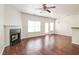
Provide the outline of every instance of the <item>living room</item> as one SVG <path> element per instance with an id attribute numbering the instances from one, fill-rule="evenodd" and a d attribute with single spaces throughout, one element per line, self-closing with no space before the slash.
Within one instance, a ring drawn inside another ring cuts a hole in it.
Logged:
<path id="1" fill-rule="evenodd" d="M 78 36 L 79 32 L 78 34 L 79 28 L 79 19 L 78 21 L 79 15 L 79 5 L 73 4 L 1 4 L 0 7 L 0 34 L 1 38 L 0 45 L 0 54 L 7 55 L 64 55 L 62 54 L 67 55 L 78 55 L 79 53 L 79 48 L 77 47 L 79 47 L 78 43 L 79 44 Z M 47 7 L 51 7 L 49 10 Z M 43 6 L 46 6 L 46 8 L 45 7 Z"/>

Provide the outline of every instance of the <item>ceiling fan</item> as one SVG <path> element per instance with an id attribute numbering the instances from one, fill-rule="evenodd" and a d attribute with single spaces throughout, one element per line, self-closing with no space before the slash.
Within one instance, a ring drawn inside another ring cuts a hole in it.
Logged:
<path id="1" fill-rule="evenodd" d="M 42 8 L 38 8 L 41 9 L 44 11 L 46 11 L 50 13 L 52 12 L 48 9 L 55 8 L 56 8 L 56 6 L 52 6 L 48 7 L 47 4 L 42 4 Z"/>

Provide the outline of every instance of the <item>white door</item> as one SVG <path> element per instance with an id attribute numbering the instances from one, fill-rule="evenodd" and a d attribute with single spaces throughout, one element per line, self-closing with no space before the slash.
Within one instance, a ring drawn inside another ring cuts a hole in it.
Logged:
<path id="1" fill-rule="evenodd" d="M 47 23 L 45 23 L 45 33 L 47 34 L 49 31 L 49 24 Z"/>

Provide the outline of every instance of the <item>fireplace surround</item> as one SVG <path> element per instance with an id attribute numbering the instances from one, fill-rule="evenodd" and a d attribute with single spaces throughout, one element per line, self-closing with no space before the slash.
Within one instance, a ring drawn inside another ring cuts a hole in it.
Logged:
<path id="1" fill-rule="evenodd" d="M 4 42 L 5 47 L 8 46 L 12 46 L 20 42 L 21 40 L 21 31 L 22 27 L 21 26 L 13 25 L 4 25 L 4 35 L 5 33 L 4 37 L 5 41 Z"/>
<path id="2" fill-rule="evenodd" d="M 10 46 L 14 46 L 15 45 L 21 41 L 21 35 L 20 37 L 21 33 L 21 29 L 10 29 Z"/>

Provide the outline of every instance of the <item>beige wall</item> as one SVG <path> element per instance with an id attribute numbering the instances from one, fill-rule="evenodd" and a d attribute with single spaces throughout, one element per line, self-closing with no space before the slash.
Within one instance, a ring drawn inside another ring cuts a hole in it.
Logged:
<path id="1" fill-rule="evenodd" d="M 0 53 L 1 55 L 4 48 L 4 26 L 3 28 L 4 22 L 4 5 L 0 5 Z"/>
<path id="2" fill-rule="evenodd" d="M 68 36 L 72 36 L 72 32 L 70 23 L 68 22 L 72 22 L 72 19 L 70 19 L 66 16 L 62 17 L 61 17 L 56 20 L 56 33 L 59 34 Z"/>
<path id="3" fill-rule="evenodd" d="M 22 24 L 21 23 L 21 13 L 15 9 L 15 8 L 10 5 L 5 5 L 5 20 L 4 24 L 7 25 L 13 25 L 20 26 L 20 28 Z"/>
<path id="4" fill-rule="evenodd" d="M 37 16 L 28 14 L 24 14 L 23 12 L 22 16 L 22 20 L 23 32 L 23 36 L 22 37 L 24 38 L 36 36 L 43 35 L 45 34 L 45 29 L 44 26 L 45 28 L 44 23 L 46 22 L 51 23 L 49 22 L 54 22 L 54 19 L 49 18 L 45 17 Z M 27 24 L 28 20 L 33 20 L 36 21 L 34 20 L 39 21 L 41 22 L 41 32 L 38 32 L 28 33 L 28 22 Z M 53 30 L 52 32 L 50 31 L 49 33 L 53 33 Z"/>
<path id="5" fill-rule="evenodd" d="M 68 36 L 72 36 L 72 43 L 79 44 L 79 29 L 72 29 L 72 27 L 79 27 L 79 15 L 73 15 L 69 16 L 65 16 L 58 19 L 57 18 L 56 25 L 56 33 L 59 34 Z"/>

